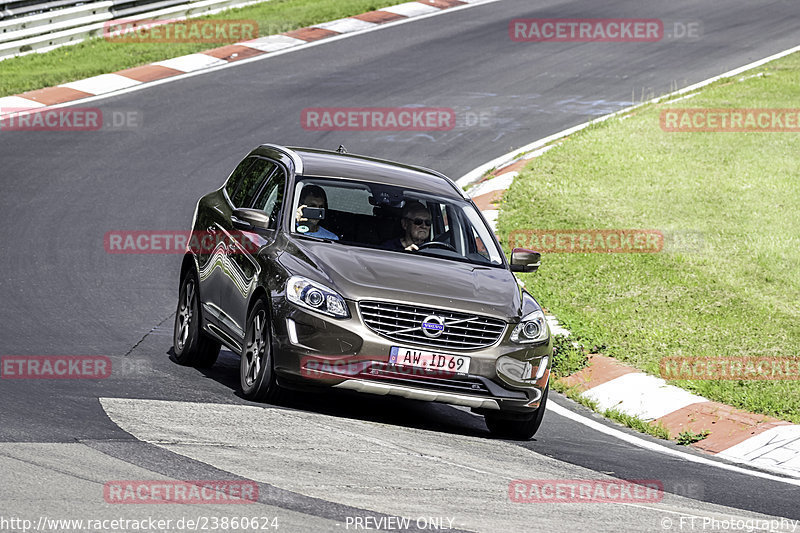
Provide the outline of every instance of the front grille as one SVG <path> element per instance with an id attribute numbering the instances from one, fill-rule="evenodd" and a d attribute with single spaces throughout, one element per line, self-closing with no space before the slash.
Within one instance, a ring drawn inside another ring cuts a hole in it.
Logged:
<path id="1" fill-rule="evenodd" d="M 502 320 L 476 315 L 396 303 L 367 301 L 359 303 L 360 313 L 366 326 L 380 335 L 399 342 L 409 342 L 439 348 L 466 350 L 476 349 L 491 346 L 500 339 L 505 329 L 505 324 Z M 438 317 L 444 325 L 444 329 L 440 336 L 432 338 L 423 333 L 422 326 L 423 319 L 431 316 Z"/>

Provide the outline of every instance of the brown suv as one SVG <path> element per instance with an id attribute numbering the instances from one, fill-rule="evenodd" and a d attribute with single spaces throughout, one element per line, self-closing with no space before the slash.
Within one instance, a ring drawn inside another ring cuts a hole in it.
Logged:
<path id="1" fill-rule="evenodd" d="M 548 326 L 539 303 L 517 283 L 513 271 L 532 271 L 538 267 L 539 253 L 515 248 L 509 265 L 496 238 L 472 201 L 449 178 L 432 170 L 334 151 L 261 145 L 246 156 L 221 188 L 201 198 L 195 211 L 192 237 L 181 268 L 179 300 L 174 329 L 174 351 L 178 362 L 199 366 L 214 365 L 222 343 L 241 356 L 240 375 L 244 397 L 260 401 L 274 400 L 281 389 L 317 385 L 466 406 L 483 415 L 491 432 L 505 437 L 530 439 L 541 423 L 547 397 L 552 348 Z"/>

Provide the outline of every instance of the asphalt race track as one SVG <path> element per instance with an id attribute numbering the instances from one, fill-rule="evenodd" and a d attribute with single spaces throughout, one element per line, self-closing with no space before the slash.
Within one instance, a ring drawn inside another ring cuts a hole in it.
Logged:
<path id="1" fill-rule="evenodd" d="M 336 393 L 313 395 L 294 394 L 281 406 L 251 404 L 238 396 L 238 358 L 224 350 L 216 366 L 205 371 L 179 366 L 170 357 L 180 255 L 117 255 L 105 253 L 102 236 L 110 230 L 187 230 L 197 198 L 220 185 L 246 151 L 263 142 L 336 149 L 433 167 L 455 178 L 489 160 L 548 135 L 653 96 L 677 89 L 798 45 L 800 14 L 796 0 L 642 1 L 500 0 L 96 101 L 105 114 L 121 110 L 141 112 L 142 126 L 125 131 L 71 132 L 0 132 L 0 222 L 3 242 L 0 266 L 0 350 L 3 355 L 106 355 L 116 371 L 102 380 L 1 380 L 0 389 L 0 516 L 30 518 L 164 518 L 247 515 L 277 517 L 282 531 L 340 531 L 398 516 L 414 517 L 409 530 L 430 528 L 435 523 L 466 531 L 700 531 L 702 518 L 689 527 L 690 517 L 800 519 L 799 484 L 719 468 L 647 450 L 550 411 L 536 439 L 523 443 L 491 439 L 481 417 L 446 405 Z M 700 38 L 649 43 L 512 43 L 507 30 L 511 18 L 542 18 L 650 18 L 703 24 Z M 259 503 L 249 506 L 136 506 L 107 504 L 102 489 L 108 480 L 175 479 L 251 479 L 259 484 Z M 299 117 L 307 107 L 385 107 L 410 105 L 453 108 L 464 121 L 449 132 L 320 132 L 304 130 Z M 514 479 L 594 479 L 608 475 L 623 479 L 661 480 L 668 495 L 650 504 L 522 504 L 509 502 L 508 485 Z M 602 419 L 552 392 L 550 401 L 594 420 Z"/>

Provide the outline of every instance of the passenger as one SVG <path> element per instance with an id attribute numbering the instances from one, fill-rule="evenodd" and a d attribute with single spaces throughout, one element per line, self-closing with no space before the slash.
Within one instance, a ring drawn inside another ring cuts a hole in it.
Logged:
<path id="1" fill-rule="evenodd" d="M 384 242 L 381 246 L 386 249 L 400 251 L 416 251 L 422 243 L 429 239 L 432 221 L 430 212 L 420 201 L 411 201 L 406 203 L 402 210 L 400 222 L 405 235 Z"/>
<path id="2" fill-rule="evenodd" d="M 317 185 L 305 185 L 302 190 L 300 196 L 300 205 L 297 210 L 296 214 L 297 222 L 297 231 L 305 235 L 334 240 L 340 240 L 337 235 L 319 225 L 320 219 L 308 219 L 303 216 L 302 211 L 304 207 L 323 208 L 327 210 L 327 198 L 324 189 Z"/>

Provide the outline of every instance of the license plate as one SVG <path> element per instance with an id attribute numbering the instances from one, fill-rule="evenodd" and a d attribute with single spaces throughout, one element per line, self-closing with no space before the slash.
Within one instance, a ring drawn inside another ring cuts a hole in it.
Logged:
<path id="1" fill-rule="evenodd" d="M 392 347 L 389 364 L 399 366 L 403 366 L 426 369 L 431 371 L 435 371 L 462 375 L 469 373 L 470 361 L 470 357 L 466 356 L 445 354 L 403 347 Z"/>

